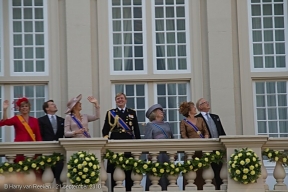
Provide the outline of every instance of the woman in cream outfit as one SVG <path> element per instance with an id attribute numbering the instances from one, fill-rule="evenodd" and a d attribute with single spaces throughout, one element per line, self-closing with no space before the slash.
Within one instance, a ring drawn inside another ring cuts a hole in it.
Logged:
<path id="1" fill-rule="evenodd" d="M 88 122 L 94 121 L 99 119 L 100 113 L 98 101 L 94 97 L 90 96 L 87 98 L 90 103 L 94 104 L 95 108 L 95 115 L 93 115 L 81 114 L 80 112 L 82 109 L 80 100 L 82 99 L 82 95 L 81 94 L 76 97 L 71 99 L 67 104 L 67 108 L 65 120 L 65 137 L 80 138 L 85 138 L 90 137 L 88 126 Z"/>

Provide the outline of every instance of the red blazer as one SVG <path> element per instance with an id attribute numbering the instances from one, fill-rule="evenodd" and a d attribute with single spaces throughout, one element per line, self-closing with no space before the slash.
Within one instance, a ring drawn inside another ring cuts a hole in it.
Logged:
<path id="1" fill-rule="evenodd" d="M 0 121 L 0 126 L 14 126 L 15 132 L 15 137 L 14 141 L 16 142 L 23 141 L 21 142 L 29 141 L 33 141 L 29 134 L 22 123 L 20 121 L 17 116 L 15 116 L 9 119 L 3 120 Z M 36 141 L 42 141 L 42 139 L 41 135 L 37 118 L 36 118 L 29 116 L 28 123 L 36 137 Z"/>

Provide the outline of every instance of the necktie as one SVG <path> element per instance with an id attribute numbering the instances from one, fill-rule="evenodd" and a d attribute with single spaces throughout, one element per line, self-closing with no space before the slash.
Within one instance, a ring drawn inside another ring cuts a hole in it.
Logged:
<path id="1" fill-rule="evenodd" d="M 52 115 L 51 118 L 51 124 L 54 132 L 56 135 L 57 129 L 57 124 L 56 119 L 54 115 Z"/>
<path id="2" fill-rule="evenodd" d="M 121 109 L 121 112 L 124 113 L 124 111 L 125 110 Z"/>
<path id="3" fill-rule="evenodd" d="M 219 137 L 216 125 L 215 124 L 215 123 L 209 114 L 210 113 L 206 113 L 207 117 L 207 122 L 209 127 L 208 127 L 210 131 L 212 139 L 213 138 L 217 138 Z"/>

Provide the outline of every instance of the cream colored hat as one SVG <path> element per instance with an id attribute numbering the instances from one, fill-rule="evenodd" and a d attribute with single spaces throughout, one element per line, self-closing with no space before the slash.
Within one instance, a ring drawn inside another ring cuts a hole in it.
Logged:
<path id="1" fill-rule="evenodd" d="M 71 99 L 67 104 L 67 109 L 65 113 L 67 114 L 70 113 L 73 108 L 76 104 L 77 103 L 82 99 L 82 94 L 80 94 L 76 97 Z"/>

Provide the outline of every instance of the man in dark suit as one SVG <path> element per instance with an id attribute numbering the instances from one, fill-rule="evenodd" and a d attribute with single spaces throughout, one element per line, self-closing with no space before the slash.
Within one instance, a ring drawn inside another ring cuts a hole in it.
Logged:
<path id="1" fill-rule="evenodd" d="M 221 135 L 226 135 L 221 122 L 219 116 L 215 114 L 209 113 L 210 109 L 210 105 L 208 101 L 206 99 L 202 98 L 201 98 L 197 101 L 196 106 L 197 108 L 200 113 L 196 115 L 196 117 L 200 117 L 204 119 L 210 135 L 210 138 L 217 138 Z M 223 183 L 221 178 L 220 177 L 220 173 L 222 166 L 222 164 L 217 165 L 219 164 L 212 163 L 211 165 L 214 172 L 214 181 L 216 188 L 216 190 L 220 190 L 220 185 Z"/>
<path id="2" fill-rule="evenodd" d="M 113 109 L 107 111 L 104 125 L 102 131 L 103 136 L 104 138 L 113 139 L 140 139 L 140 132 L 136 113 L 133 109 L 127 108 L 126 105 L 127 101 L 126 96 L 124 93 L 118 93 L 115 98 L 117 108 Z M 126 191 L 131 191 L 131 188 L 133 184 L 133 182 L 131 178 L 131 171 L 125 171 L 125 175 L 126 177 L 125 179 Z M 108 162 L 107 168 L 107 172 L 111 174 L 112 188 L 112 192 L 116 183 L 113 178 L 113 174 L 115 169 L 115 165 Z M 130 158 L 131 154 L 132 153 L 126 153 L 125 156 Z"/>
<path id="3" fill-rule="evenodd" d="M 58 110 L 53 100 L 49 100 L 45 102 L 44 102 L 42 107 L 44 112 L 47 114 L 39 118 L 38 119 L 39 125 L 43 141 L 57 141 L 64 136 L 64 120 L 63 118 L 56 115 L 55 114 Z M 63 168 L 63 161 L 59 161 L 52 169 L 57 184 L 61 184 L 60 177 L 61 172 Z"/>

